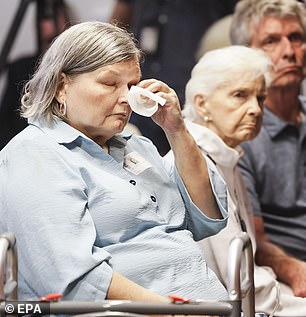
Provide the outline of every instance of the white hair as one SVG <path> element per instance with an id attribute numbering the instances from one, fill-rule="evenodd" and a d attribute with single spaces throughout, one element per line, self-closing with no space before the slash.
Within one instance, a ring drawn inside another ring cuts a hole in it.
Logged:
<path id="1" fill-rule="evenodd" d="M 268 88 L 271 81 L 271 72 L 273 65 L 271 59 L 261 50 L 238 45 L 234 46 L 230 46 L 210 51 L 205 54 L 202 57 L 194 67 L 191 73 L 191 77 L 186 86 L 185 93 L 185 103 L 183 112 L 184 116 L 192 121 L 198 120 L 198 115 L 195 109 L 194 98 L 197 94 L 203 94 L 210 95 L 218 88 L 225 84 L 230 85 L 232 84 L 232 80 L 235 75 L 247 76 L 251 79 L 256 79 L 261 76 L 264 76 L 265 83 Z"/>

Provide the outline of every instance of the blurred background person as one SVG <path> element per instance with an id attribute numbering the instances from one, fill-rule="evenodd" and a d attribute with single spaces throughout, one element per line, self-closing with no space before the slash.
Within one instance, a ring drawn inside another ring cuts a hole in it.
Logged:
<path id="1" fill-rule="evenodd" d="M 265 265 L 272 268 L 280 281 L 288 285 L 288 293 L 292 290 L 295 296 L 306 297 L 306 143 L 306 123 L 305 119 L 306 103 L 306 98 L 300 95 L 301 85 L 304 78 L 306 29 L 306 10 L 305 5 L 295 0 L 241 0 L 236 6 L 231 27 L 231 37 L 232 43 L 253 47 L 263 50 L 270 56 L 275 68 L 271 83 L 267 91 L 264 107 L 263 126 L 258 136 L 253 140 L 242 144 L 244 154 L 240 160 L 239 165 L 246 184 L 254 213 L 254 220 L 258 250 L 256 260 L 259 265 Z"/>
<path id="2" fill-rule="evenodd" d="M 43 54 L 49 46 L 54 38 L 64 30 L 71 25 L 72 17 L 71 10 L 63 0 L 48 0 L 50 1 L 41 0 L 39 4 L 36 7 L 36 32 L 37 52 L 33 55 L 21 57 L 7 65 L 7 80 L 3 96 L 0 107 L 0 150 L 8 143 L 8 141 L 27 126 L 27 122 L 20 117 L 19 111 L 22 88 L 25 81 L 28 80 L 35 69 L 36 64 L 41 54 Z"/>
<path id="3" fill-rule="evenodd" d="M 145 54 L 144 61 L 142 67 L 143 78 L 156 78 L 165 82 L 175 89 L 182 105 L 184 101 L 184 92 L 185 86 L 190 76 L 190 72 L 196 61 L 195 56 L 200 39 L 209 26 L 215 21 L 233 12 L 234 6 L 237 0 L 160 0 L 117 0 L 112 14 L 110 20 L 111 22 L 126 26 L 134 33 L 139 42 L 139 46 Z M 140 129 L 141 133 L 151 139 L 157 147 L 162 156 L 169 151 L 169 145 L 163 131 L 149 118 L 143 117 L 133 113 L 130 122 L 134 124 Z"/>

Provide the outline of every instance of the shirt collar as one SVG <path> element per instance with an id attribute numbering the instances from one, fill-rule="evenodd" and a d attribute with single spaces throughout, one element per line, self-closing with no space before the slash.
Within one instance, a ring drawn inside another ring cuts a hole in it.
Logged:
<path id="1" fill-rule="evenodd" d="M 201 125 L 195 123 L 188 120 L 185 120 L 188 129 L 194 138 L 197 144 L 202 150 L 208 154 L 215 163 L 223 166 L 232 167 L 236 166 L 239 159 L 243 153 L 242 149 L 238 145 L 236 148 L 232 148 L 226 145 L 222 139 L 213 132 L 207 128 Z"/>
<path id="2" fill-rule="evenodd" d="M 272 112 L 266 107 L 264 108 L 263 125 L 270 136 L 272 138 L 276 137 L 276 136 L 288 126 L 292 125 L 286 121 L 283 120 L 276 115 Z M 306 113 L 306 97 L 304 96 L 299 96 L 299 99 L 301 103 L 301 112 L 302 110 L 305 115 Z"/>
<path id="3" fill-rule="evenodd" d="M 50 125 L 38 120 L 28 119 L 28 123 L 35 126 L 52 138 L 59 144 L 68 144 L 74 142 L 76 139 L 81 138 L 85 139 L 88 142 L 95 142 L 84 134 L 78 130 L 74 128 L 62 120 L 56 119 L 54 123 Z M 109 142 L 113 145 L 118 147 L 122 147 L 126 146 L 126 142 L 130 139 L 131 135 L 128 134 L 124 136 L 119 134 L 111 138 Z"/>

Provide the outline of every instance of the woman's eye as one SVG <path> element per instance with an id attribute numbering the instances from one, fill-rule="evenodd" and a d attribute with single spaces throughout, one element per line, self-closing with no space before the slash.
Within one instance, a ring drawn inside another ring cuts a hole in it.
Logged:
<path id="1" fill-rule="evenodd" d="M 103 82 L 102 84 L 106 85 L 107 86 L 114 86 L 117 84 L 114 82 Z"/>
<path id="2" fill-rule="evenodd" d="M 239 98 L 246 98 L 247 96 L 248 95 L 244 92 L 236 92 L 234 95 L 234 97 Z"/>
<path id="3" fill-rule="evenodd" d="M 138 81 L 135 81 L 131 82 L 127 84 L 129 90 L 132 86 L 138 86 L 136 85 L 140 82 Z"/>

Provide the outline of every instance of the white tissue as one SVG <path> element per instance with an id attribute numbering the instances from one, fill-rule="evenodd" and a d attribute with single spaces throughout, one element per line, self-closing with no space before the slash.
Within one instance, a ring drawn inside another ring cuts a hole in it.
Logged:
<path id="1" fill-rule="evenodd" d="M 138 114 L 144 116 L 149 117 L 153 115 L 158 109 L 158 103 L 162 106 L 166 103 L 166 99 L 165 99 L 150 91 L 146 89 L 136 86 L 132 86 L 129 91 L 127 98 L 130 106 L 133 111 Z"/>

